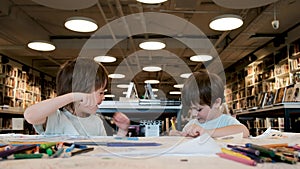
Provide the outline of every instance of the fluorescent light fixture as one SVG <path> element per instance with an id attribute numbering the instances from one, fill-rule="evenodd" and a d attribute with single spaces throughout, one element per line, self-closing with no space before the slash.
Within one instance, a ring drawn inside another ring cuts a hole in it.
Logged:
<path id="1" fill-rule="evenodd" d="M 94 61 L 95 61 L 99 63 L 100 62 L 105 63 L 109 63 L 117 61 L 116 60 L 116 58 L 111 56 L 96 56 L 95 58 L 94 56 Z"/>
<path id="2" fill-rule="evenodd" d="M 203 62 L 207 61 L 212 60 L 213 57 L 209 55 L 196 55 L 191 57 L 190 56 L 190 60 L 196 62 Z"/>
<path id="3" fill-rule="evenodd" d="M 169 94 L 176 95 L 180 95 L 182 93 L 179 91 L 170 91 Z"/>
<path id="4" fill-rule="evenodd" d="M 139 2 L 149 4 L 155 4 L 162 3 L 168 0 L 136 0 Z"/>
<path id="5" fill-rule="evenodd" d="M 92 32 L 98 29 L 98 26 L 94 20 L 90 18 L 84 17 L 71 17 L 66 20 L 65 24 L 64 24 L 67 29 L 77 32 Z"/>
<path id="6" fill-rule="evenodd" d="M 183 78 L 189 78 L 189 76 L 193 73 L 183 73 L 185 74 L 181 74 L 180 77 Z"/>
<path id="7" fill-rule="evenodd" d="M 105 94 L 107 95 L 103 95 L 108 98 L 112 98 L 116 96 L 112 94 Z"/>
<path id="8" fill-rule="evenodd" d="M 157 80 L 145 80 L 144 83 L 154 84 L 158 84 L 160 82 Z"/>
<path id="9" fill-rule="evenodd" d="M 162 43 L 164 42 L 156 41 L 146 41 L 141 43 L 140 42 L 139 47 L 145 50 L 160 50 L 166 47 L 166 44 Z"/>
<path id="10" fill-rule="evenodd" d="M 221 31 L 227 31 L 236 29 L 242 26 L 243 25 L 243 21 L 241 17 L 237 15 L 230 14 L 226 14 L 224 15 L 218 16 L 211 21 L 209 25 L 210 28 L 214 30 Z"/>
<path id="11" fill-rule="evenodd" d="M 127 84 L 118 84 L 117 87 L 120 88 L 128 88 L 129 85 Z"/>
<path id="12" fill-rule="evenodd" d="M 114 79 L 120 79 L 125 77 L 125 75 L 123 74 L 109 74 L 108 77 Z"/>
<path id="13" fill-rule="evenodd" d="M 176 88 L 183 88 L 183 85 L 185 84 L 177 84 L 173 86 Z"/>
<path id="14" fill-rule="evenodd" d="M 146 66 L 148 67 L 143 67 L 143 70 L 149 72 L 155 72 L 160 71 L 163 69 L 161 67 L 155 66 Z"/>
<path id="15" fill-rule="evenodd" d="M 29 42 L 27 45 L 29 48 L 34 50 L 41 51 L 51 51 L 55 50 L 56 47 L 52 44 L 50 42 L 44 41 L 31 41 L 33 42 Z"/>
<path id="16" fill-rule="evenodd" d="M 125 95 L 127 95 L 127 92 L 125 91 L 122 93 Z"/>
<path id="17" fill-rule="evenodd" d="M 157 92 L 159 90 L 156 88 L 152 88 L 153 93 L 154 92 Z"/>

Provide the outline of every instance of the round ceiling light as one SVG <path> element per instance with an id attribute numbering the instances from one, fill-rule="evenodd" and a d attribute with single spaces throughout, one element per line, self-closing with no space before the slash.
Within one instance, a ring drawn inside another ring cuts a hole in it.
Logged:
<path id="1" fill-rule="evenodd" d="M 95 61 L 99 63 L 100 62 L 105 63 L 109 63 L 117 61 L 116 60 L 116 58 L 111 56 L 96 56 L 95 58 L 94 56 L 94 61 Z"/>
<path id="2" fill-rule="evenodd" d="M 209 27 L 214 30 L 221 31 L 227 31 L 236 29 L 242 26 L 243 25 L 243 21 L 241 17 L 237 15 L 227 14 L 226 15 L 222 15 L 215 18 L 210 22 Z"/>
<path id="3" fill-rule="evenodd" d="M 143 67 L 143 70 L 149 72 L 155 72 L 160 71 L 163 69 L 161 67 L 155 66 L 146 66 L 148 67 Z"/>
<path id="4" fill-rule="evenodd" d="M 98 29 L 98 26 L 94 20 L 89 18 L 83 17 L 71 17 L 66 20 L 65 24 L 64 24 L 67 29 L 78 32 L 92 32 Z"/>
<path id="5" fill-rule="evenodd" d="M 139 2 L 149 4 L 155 4 L 162 3 L 168 0 L 136 0 Z"/>
<path id="6" fill-rule="evenodd" d="M 34 42 L 29 42 L 27 45 L 29 48 L 34 50 L 41 51 L 51 51 L 55 50 L 56 47 L 52 44 L 50 42 L 42 41 L 32 41 Z"/>
<path id="7" fill-rule="evenodd" d="M 118 84 L 117 87 L 120 88 L 128 88 L 129 85 L 127 84 Z"/>
<path id="8" fill-rule="evenodd" d="M 207 61 L 212 60 L 213 57 L 209 55 L 196 55 L 191 57 L 190 56 L 190 60 L 196 62 L 203 62 Z"/>
<path id="9" fill-rule="evenodd" d="M 162 42 L 156 41 L 146 41 L 141 43 L 140 42 L 139 47 L 145 50 L 160 50 L 166 47 L 166 44 Z"/>
<path id="10" fill-rule="evenodd" d="M 183 73 L 185 74 L 181 74 L 180 77 L 183 78 L 189 78 L 189 76 L 193 73 Z"/>
<path id="11" fill-rule="evenodd" d="M 109 74 L 108 77 L 114 79 L 118 79 L 125 78 L 125 75 L 123 74 Z"/>
<path id="12" fill-rule="evenodd" d="M 116 96 L 112 94 L 105 94 L 107 95 L 103 95 L 108 98 L 112 98 Z"/>
<path id="13" fill-rule="evenodd" d="M 157 92 L 159 90 L 156 88 L 152 88 L 153 93 L 154 92 Z"/>
<path id="14" fill-rule="evenodd" d="M 173 86 L 176 88 L 183 88 L 183 85 L 185 84 L 177 84 Z"/>
<path id="15" fill-rule="evenodd" d="M 154 84 L 158 84 L 160 82 L 157 80 L 145 80 L 144 83 Z"/>
<path id="16" fill-rule="evenodd" d="M 178 95 L 182 93 L 179 91 L 170 91 L 169 94 L 176 95 Z"/>

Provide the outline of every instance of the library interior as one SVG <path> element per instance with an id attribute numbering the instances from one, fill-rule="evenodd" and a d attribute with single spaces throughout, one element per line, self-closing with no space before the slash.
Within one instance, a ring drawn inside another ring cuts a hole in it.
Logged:
<path id="1" fill-rule="evenodd" d="M 37 0 L 0 0 L 0 168 L 87 168 L 131 168 L 135 167 L 150 168 L 197 168 L 201 166 L 207 168 L 300 168 L 300 0 L 126 0 L 61 0 L 57 1 Z"/>

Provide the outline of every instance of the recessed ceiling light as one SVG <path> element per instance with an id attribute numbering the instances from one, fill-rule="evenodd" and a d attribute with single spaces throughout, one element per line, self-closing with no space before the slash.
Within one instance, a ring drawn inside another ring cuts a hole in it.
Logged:
<path id="1" fill-rule="evenodd" d="M 173 86 L 176 88 L 183 88 L 183 84 L 177 84 Z"/>
<path id="2" fill-rule="evenodd" d="M 180 77 L 183 78 L 189 78 L 189 76 L 193 73 L 183 73 L 185 74 L 181 74 Z"/>
<path id="3" fill-rule="evenodd" d="M 105 63 L 109 63 L 117 61 L 116 60 L 116 58 L 111 56 L 96 56 L 95 58 L 94 56 L 94 61 L 95 61 L 99 63 L 100 62 Z"/>
<path id="4" fill-rule="evenodd" d="M 141 43 L 140 42 L 139 47 L 145 50 L 160 50 L 166 47 L 166 44 L 162 43 L 164 42 L 154 41 L 146 41 Z"/>
<path id="5" fill-rule="evenodd" d="M 122 93 L 125 95 L 127 95 L 127 92 L 125 91 Z"/>
<path id="6" fill-rule="evenodd" d="M 156 88 L 152 88 L 153 93 L 154 92 L 157 92 L 159 90 Z"/>
<path id="7" fill-rule="evenodd" d="M 158 84 L 160 82 L 157 80 L 145 80 L 144 83 L 154 84 Z"/>
<path id="8" fill-rule="evenodd" d="M 68 18 L 65 23 L 65 27 L 70 30 L 78 32 L 92 32 L 98 29 L 98 26 L 94 20 L 90 18 L 84 17 L 70 17 L 72 18 Z"/>
<path id="9" fill-rule="evenodd" d="M 190 57 L 191 62 L 192 61 L 199 62 L 203 62 L 207 61 L 212 60 L 213 57 L 209 55 L 197 55 Z"/>
<path id="10" fill-rule="evenodd" d="M 107 95 L 103 95 L 108 98 L 112 98 L 116 96 L 112 94 L 105 94 Z"/>
<path id="11" fill-rule="evenodd" d="M 118 79 L 123 78 L 126 76 L 123 74 L 109 74 L 108 77 L 114 79 Z"/>
<path id="12" fill-rule="evenodd" d="M 153 4 L 162 3 L 168 0 L 136 0 L 139 2 L 149 4 Z"/>
<path id="13" fill-rule="evenodd" d="M 129 85 L 127 84 L 118 84 L 117 87 L 120 88 L 128 88 Z"/>
<path id="14" fill-rule="evenodd" d="M 218 16 L 211 21 L 209 25 L 210 28 L 214 30 L 221 31 L 227 31 L 236 29 L 242 26 L 243 25 L 243 21 L 241 17 L 237 15 L 228 14 L 224 15 Z"/>
<path id="15" fill-rule="evenodd" d="M 49 42 L 45 41 L 32 41 L 34 42 L 29 42 L 27 45 L 29 48 L 34 50 L 41 51 L 51 51 L 55 50 L 55 46 Z"/>
<path id="16" fill-rule="evenodd" d="M 170 91 L 169 94 L 176 95 L 178 95 L 182 93 L 179 91 Z"/>
<path id="17" fill-rule="evenodd" d="M 155 66 L 146 66 L 148 67 L 143 67 L 143 70 L 149 72 L 153 72 L 160 71 L 163 69 L 161 67 Z"/>

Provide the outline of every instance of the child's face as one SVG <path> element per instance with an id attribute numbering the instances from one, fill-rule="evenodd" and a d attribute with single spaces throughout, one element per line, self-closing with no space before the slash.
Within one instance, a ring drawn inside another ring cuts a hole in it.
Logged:
<path id="1" fill-rule="evenodd" d="M 215 114 L 215 113 L 219 113 L 219 111 L 217 112 L 209 106 L 208 105 L 204 105 L 196 104 L 196 105 L 192 103 L 189 112 L 190 110 L 190 118 L 195 119 L 196 119 L 201 123 L 203 123 L 210 120 L 214 119 L 216 117 Z"/>
<path id="2" fill-rule="evenodd" d="M 205 122 L 206 120 L 207 122 L 207 118 L 210 111 L 211 110 L 209 106 L 208 105 L 204 105 L 196 104 L 196 105 L 192 103 L 189 112 L 190 110 L 190 118 L 195 119 L 196 119 L 201 123 Z"/>
<path id="3" fill-rule="evenodd" d="M 91 93 L 93 97 L 95 100 L 95 105 L 90 106 L 86 107 L 88 106 L 83 106 L 79 105 L 79 108 L 81 111 L 82 112 L 90 114 L 95 114 L 98 108 L 98 105 L 102 103 L 102 102 L 105 98 L 104 93 L 104 88 L 101 88 Z"/>

